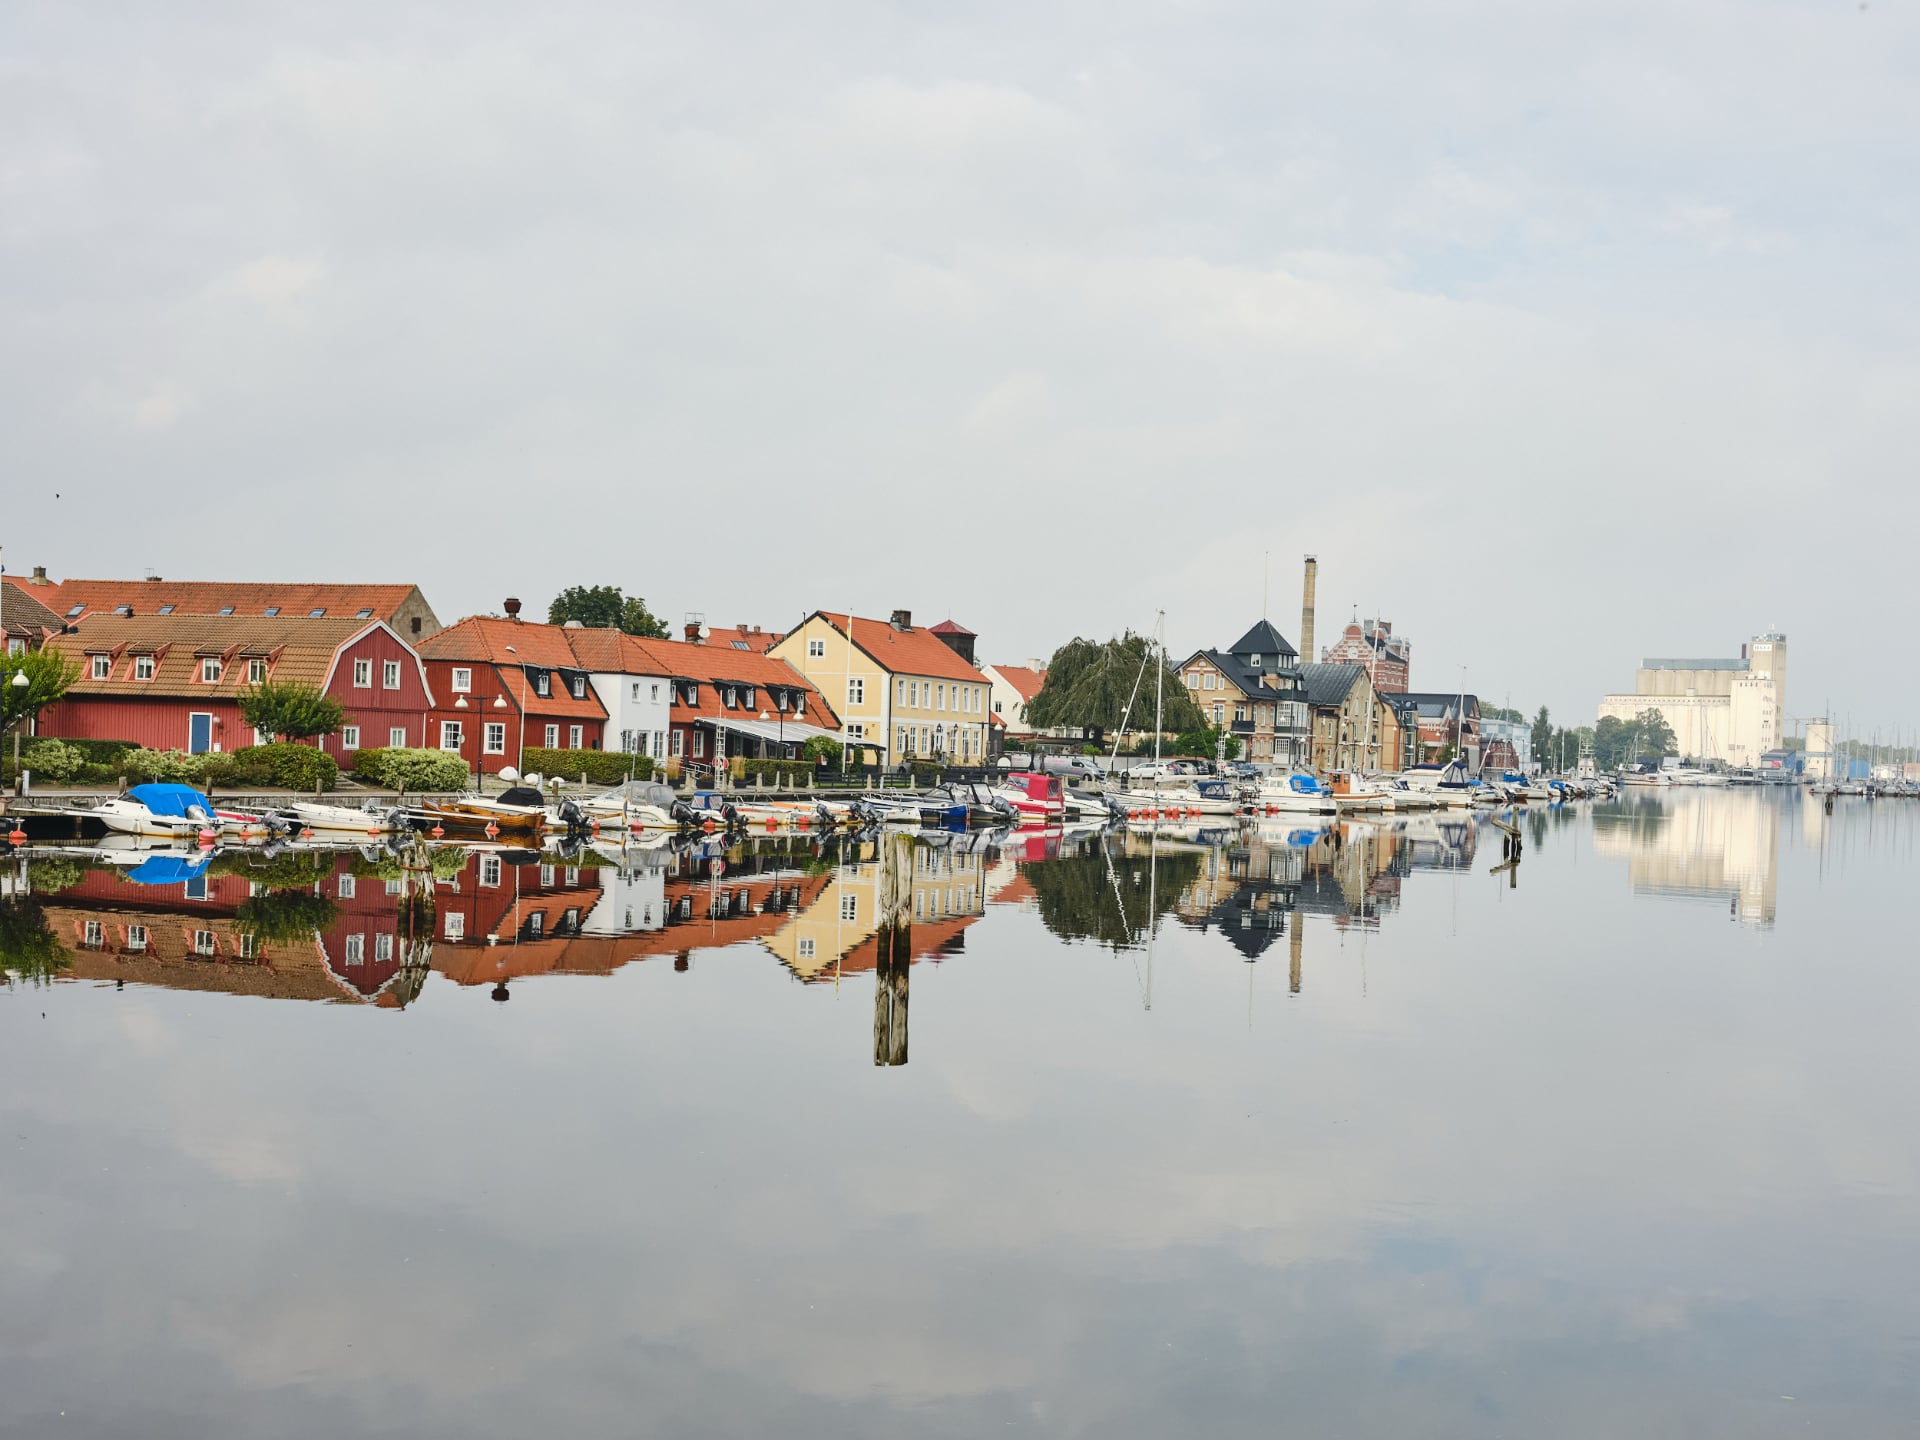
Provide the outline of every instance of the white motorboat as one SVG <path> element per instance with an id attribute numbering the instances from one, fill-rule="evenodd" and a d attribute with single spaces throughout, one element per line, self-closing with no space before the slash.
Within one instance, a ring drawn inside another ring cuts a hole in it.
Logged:
<path id="1" fill-rule="evenodd" d="M 1467 807 L 1477 803 L 1487 803 L 1492 799 L 1457 760 L 1446 764 L 1416 765 L 1402 772 L 1399 778 L 1416 790 L 1433 797 L 1437 804 L 1452 807 Z"/>
<path id="2" fill-rule="evenodd" d="M 1355 772 L 1341 772 L 1334 777 L 1330 792 L 1337 808 L 1341 813 L 1391 809 L 1387 790 L 1368 781 Z"/>
<path id="3" fill-rule="evenodd" d="M 597 821 L 602 828 L 623 826 L 632 831 L 652 829 L 677 829 L 681 825 L 684 802 L 667 786 L 645 781 L 630 781 L 577 803 L 591 821 Z"/>
<path id="4" fill-rule="evenodd" d="M 1268 776 L 1261 781 L 1254 798 L 1255 809 L 1269 813 L 1296 813 L 1329 815 L 1337 813 L 1338 807 L 1332 795 L 1316 776 L 1297 771 L 1288 774 Z"/>
<path id="5" fill-rule="evenodd" d="M 1182 818 L 1187 816 L 1234 815 L 1242 808 L 1242 801 L 1225 780 L 1204 779 L 1188 786 L 1120 791 L 1111 798 L 1119 802 L 1129 818 Z"/>
<path id="6" fill-rule="evenodd" d="M 361 808 L 306 801 L 294 802 L 274 812 L 269 819 L 285 824 L 288 828 L 330 834 L 381 835 L 391 832 L 396 826 L 391 808 L 369 799 Z"/>
<path id="7" fill-rule="evenodd" d="M 223 829 L 223 821 L 209 797 L 191 787 L 179 784 L 154 783 L 132 786 L 128 791 L 94 806 L 91 812 L 110 833 L 191 841 L 211 840 Z"/>

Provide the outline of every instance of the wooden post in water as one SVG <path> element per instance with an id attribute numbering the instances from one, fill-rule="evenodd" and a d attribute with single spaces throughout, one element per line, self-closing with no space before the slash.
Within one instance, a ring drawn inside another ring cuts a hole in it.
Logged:
<path id="1" fill-rule="evenodd" d="M 903 1066 L 908 1062 L 908 1019 L 914 841 L 910 834 L 892 833 L 881 836 L 877 896 L 877 954 L 874 1033 L 874 1064 L 882 1067 Z"/>
<path id="2" fill-rule="evenodd" d="M 1288 918 L 1291 926 L 1290 937 L 1290 969 L 1289 986 L 1291 994 L 1301 993 L 1303 945 L 1304 913 L 1296 909 Z"/>

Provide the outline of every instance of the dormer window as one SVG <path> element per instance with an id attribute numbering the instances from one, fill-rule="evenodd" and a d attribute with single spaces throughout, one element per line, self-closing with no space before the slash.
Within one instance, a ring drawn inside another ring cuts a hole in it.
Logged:
<path id="1" fill-rule="evenodd" d="M 584 676 L 575 676 L 572 681 L 571 689 L 573 696 L 577 699 L 585 698 L 586 681 Z"/>
<path id="2" fill-rule="evenodd" d="M 550 677 L 549 672 L 541 671 L 534 676 L 534 685 L 535 693 L 543 697 L 550 696 Z"/>
<path id="3" fill-rule="evenodd" d="M 91 656 L 91 667 L 90 678 L 96 680 L 105 680 L 111 677 L 111 659 L 109 655 L 101 654 Z"/>
<path id="4" fill-rule="evenodd" d="M 204 683 L 211 684 L 219 682 L 222 672 L 222 661 L 217 657 L 205 657 L 202 661 L 202 679 Z"/>
<path id="5" fill-rule="evenodd" d="M 134 679 L 142 681 L 149 681 L 154 678 L 155 670 L 155 656 L 151 654 L 140 654 L 135 656 L 134 663 Z"/>
<path id="6" fill-rule="evenodd" d="M 1254 654 L 1249 657 L 1249 663 L 1252 668 L 1259 668 L 1262 663 L 1262 657 L 1258 654 Z"/>
<path id="7" fill-rule="evenodd" d="M 744 705 L 749 709 L 755 708 L 755 689 L 752 685 L 745 688 L 744 697 Z"/>
<path id="8" fill-rule="evenodd" d="M 258 685 L 265 683 L 267 670 L 267 663 L 264 658 L 257 657 L 248 659 L 248 683 Z"/>

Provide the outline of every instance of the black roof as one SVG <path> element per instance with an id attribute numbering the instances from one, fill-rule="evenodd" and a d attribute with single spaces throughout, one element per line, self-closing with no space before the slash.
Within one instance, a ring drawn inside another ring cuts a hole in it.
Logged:
<path id="1" fill-rule="evenodd" d="M 1342 704 L 1355 685 L 1365 674 L 1365 667 L 1356 663 L 1317 663 L 1300 666 L 1306 690 L 1308 704 L 1318 707 L 1337 707 Z"/>
<path id="2" fill-rule="evenodd" d="M 1429 716 L 1451 716 L 1462 698 L 1458 692 L 1410 692 L 1399 696 L 1400 703 L 1416 705 L 1421 714 Z M 1477 716 L 1479 711 L 1478 696 L 1470 692 L 1464 696 L 1467 715 Z"/>
<path id="3" fill-rule="evenodd" d="M 1277 695 L 1274 688 L 1262 684 L 1262 677 L 1292 674 L 1287 670 L 1250 665 L 1237 655 L 1213 650 L 1201 650 L 1177 667 L 1182 670 L 1195 659 L 1203 658 L 1210 662 L 1235 688 L 1248 697 L 1272 699 Z M 1277 693 L 1281 699 L 1289 698 L 1286 690 Z M 1195 694 L 1196 703 L 1200 703 L 1201 697 Z"/>
<path id="4" fill-rule="evenodd" d="M 1255 625 L 1230 648 L 1230 653 L 1237 655 L 1247 655 L 1251 654 L 1297 656 L 1298 652 L 1269 622 L 1263 619 Z"/>

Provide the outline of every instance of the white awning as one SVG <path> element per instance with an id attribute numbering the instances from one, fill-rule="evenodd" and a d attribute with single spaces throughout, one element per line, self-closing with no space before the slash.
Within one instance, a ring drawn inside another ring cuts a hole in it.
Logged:
<path id="1" fill-rule="evenodd" d="M 715 718 L 701 717 L 697 723 L 707 724 L 730 733 L 740 733 L 775 742 L 783 740 L 790 744 L 802 744 L 816 736 L 839 742 L 843 739 L 839 731 L 826 729 L 801 721 L 790 719 L 784 722 L 742 718 Z"/>

